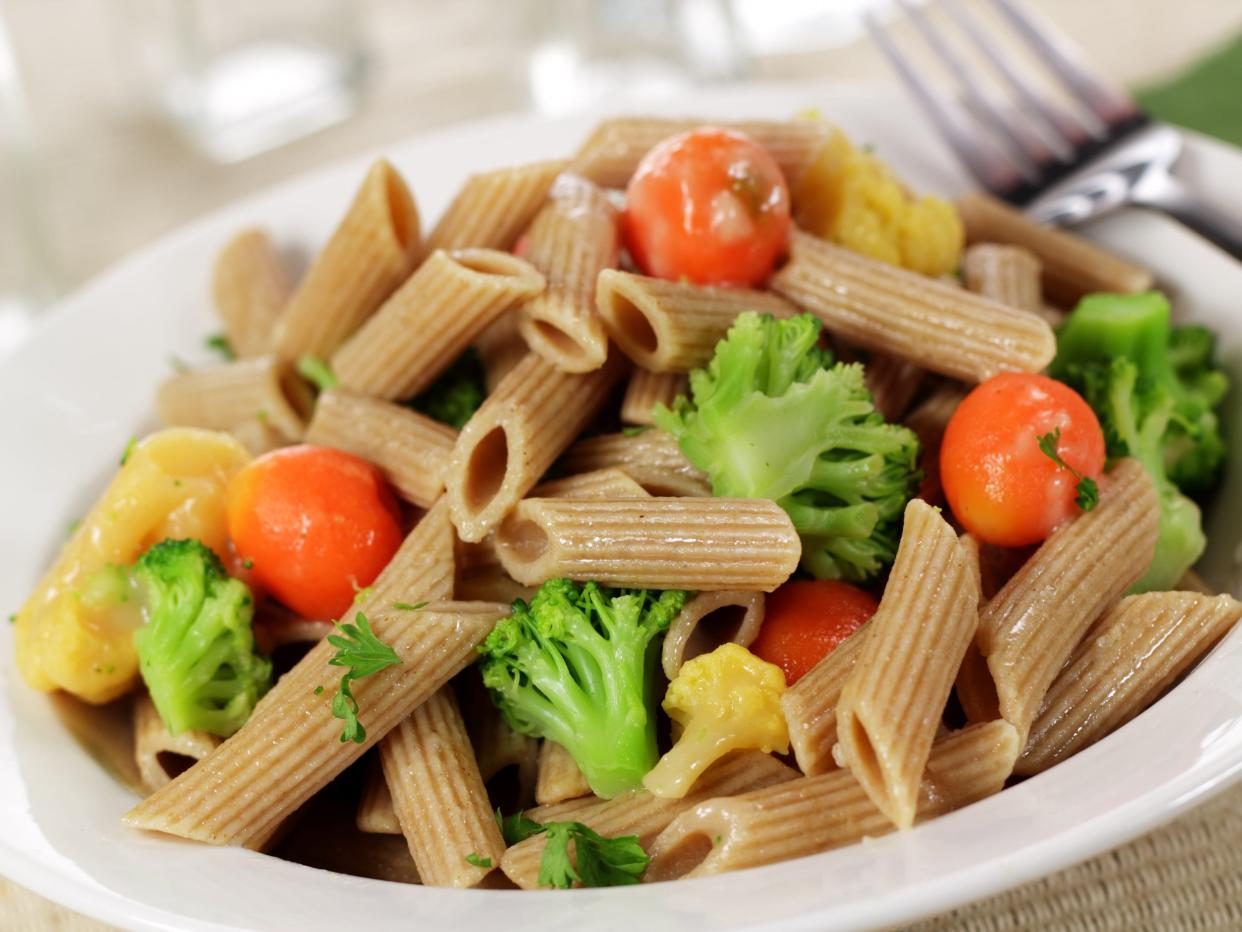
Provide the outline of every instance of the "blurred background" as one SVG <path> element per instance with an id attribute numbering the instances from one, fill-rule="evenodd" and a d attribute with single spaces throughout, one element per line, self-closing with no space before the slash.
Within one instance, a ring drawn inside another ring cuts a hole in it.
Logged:
<path id="1" fill-rule="evenodd" d="M 898 12 L 890 0 L 390 0 L 0 0 L 0 349 L 14 341 L 28 318 L 23 309 L 42 306 L 135 249 L 204 212 L 320 164 L 451 123 L 505 111 L 572 112 L 619 93 L 667 99 L 696 84 L 743 80 L 893 81 L 886 66 L 862 36 L 861 11 Z M 1042 12 L 1081 42 L 1103 68 L 1131 88 L 1149 86 L 1173 76 L 1242 30 L 1240 0 L 1034 0 Z"/>

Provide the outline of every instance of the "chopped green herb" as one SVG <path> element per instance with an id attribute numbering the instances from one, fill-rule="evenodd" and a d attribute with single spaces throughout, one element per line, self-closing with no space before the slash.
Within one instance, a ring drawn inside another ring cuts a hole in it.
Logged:
<path id="1" fill-rule="evenodd" d="M 205 341 L 205 347 L 217 353 L 226 361 L 232 361 L 236 359 L 236 354 L 227 336 L 221 333 L 217 333 L 207 337 Z"/>
<path id="2" fill-rule="evenodd" d="M 122 466 L 126 465 L 138 442 L 138 438 L 136 435 L 132 435 L 127 443 L 120 460 L 120 465 Z"/>
<path id="3" fill-rule="evenodd" d="M 634 436 L 639 435 L 650 429 L 652 425 L 630 425 L 622 428 L 622 434 L 626 436 Z"/>
<path id="4" fill-rule="evenodd" d="M 327 635 L 327 642 L 338 650 L 328 664 L 350 668 L 342 677 L 332 701 L 332 714 L 345 722 L 339 741 L 363 744 L 367 733 L 358 718 L 359 706 L 350 688 L 350 682 L 372 675 L 392 666 L 399 666 L 402 661 L 393 649 L 374 634 L 366 617 L 362 612 L 356 612 L 356 624 L 335 624 L 342 635 Z"/>
<path id="5" fill-rule="evenodd" d="M 267 424 L 269 419 L 269 415 L 266 409 L 258 409 L 256 412 L 256 418 L 260 423 Z"/>
<path id="6" fill-rule="evenodd" d="M 503 837 L 507 846 L 512 846 L 544 830 L 544 826 L 526 817 L 521 810 L 511 816 L 504 816 L 499 808 L 495 811 L 495 816 Z"/>
<path id="7" fill-rule="evenodd" d="M 540 863 L 539 885 L 567 890 L 576 881 L 587 887 L 619 886 L 638 883 L 650 860 L 636 835 L 605 838 L 579 822 L 552 822 L 545 825 L 547 843 Z M 570 860 L 569 843 L 573 840 L 576 865 Z"/>
<path id="8" fill-rule="evenodd" d="M 354 601 L 354 604 L 358 604 L 362 602 L 370 596 L 372 592 L 372 587 L 368 586 L 356 590 Z"/>
<path id="9" fill-rule="evenodd" d="M 11 624 L 16 624 L 18 617 L 18 613 L 10 613 L 8 617 L 8 622 Z"/>
<path id="10" fill-rule="evenodd" d="M 465 861 L 473 866 L 481 868 L 489 868 L 493 867 L 493 862 L 491 858 L 484 858 L 472 852 L 466 855 Z"/>
<path id="11" fill-rule="evenodd" d="M 1041 451 L 1060 467 L 1070 472 L 1077 480 L 1075 502 L 1082 511 L 1088 512 L 1094 509 L 1099 501 L 1099 491 L 1097 481 L 1084 475 L 1064 461 L 1057 450 L 1062 430 L 1058 427 L 1053 431 L 1038 437 L 1038 443 Z"/>
<path id="12" fill-rule="evenodd" d="M 244 560 L 242 565 L 244 569 L 248 570 L 253 569 L 254 565 L 254 561 L 248 558 Z"/>
<path id="13" fill-rule="evenodd" d="M 80 518 L 79 519 L 75 519 L 69 522 L 67 526 L 67 534 L 72 535 L 80 527 L 82 522 Z"/>
<path id="14" fill-rule="evenodd" d="M 414 604 L 411 604 L 403 602 L 393 602 L 393 608 L 402 611 L 416 611 L 426 607 L 429 603 L 425 601 Z"/>
<path id="15" fill-rule="evenodd" d="M 305 355 L 299 358 L 296 368 L 298 373 L 322 392 L 339 386 L 339 380 L 332 371 L 328 364 L 321 358 L 311 355 Z"/>
<path id="16" fill-rule="evenodd" d="M 167 358 L 168 363 L 173 370 L 179 373 L 184 373 L 189 372 L 191 367 L 183 360 L 175 355 L 170 354 Z"/>
<path id="17" fill-rule="evenodd" d="M 718 834 L 713 837 L 713 846 L 717 846 L 721 844 L 722 840 L 722 835 Z"/>
<path id="18" fill-rule="evenodd" d="M 173 479 L 173 484 L 175 488 L 182 488 L 182 481 L 179 479 Z"/>
<path id="19" fill-rule="evenodd" d="M 312 693 L 317 696 L 321 695 L 324 691 L 325 687 L 320 684 Z"/>

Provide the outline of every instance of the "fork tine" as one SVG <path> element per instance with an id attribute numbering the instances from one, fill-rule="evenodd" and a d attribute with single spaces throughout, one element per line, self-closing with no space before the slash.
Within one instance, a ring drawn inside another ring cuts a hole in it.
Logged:
<path id="1" fill-rule="evenodd" d="M 1137 107 L 1123 90 L 1103 77 L 1089 64 L 1086 55 L 1071 41 L 1048 25 L 1040 23 L 1033 12 L 1018 0 L 992 0 L 993 4 L 999 9 L 1033 48 L 1047 67 L 1054 72 L 1072 93 L 1107 127 L 1112 128 L 1119 124 L 1134 120 L 1140 113 Z"/>
<path id="2" fill-rule="evenodd" d="M 1013 197 L 1016 190 L 1024 186 L 1022 175 L 1009 157 L 987 138 L 972 129 L 961 117 L 956 107 L 930 83 L 923 80 L 874 15 L 869 13 L 863 16 L 864 22 L 873 40 L 890 62 L 941 134 L 979 183 L 989 190 L 1003 197 Z"/>
<path id="3" fill-rule="evenodd" d="M 1054 105 L 1043 96 L 1011 61 L 999 51 L 995 43 L 988 39 L 974 17 L 956 0 L 941 0 L 941 5 L 989 62 L 1002 76 L 1024 104 L 1041 117 L 1052 132 L 1049 141 L 1058 158 L 1066 162 L 1073 157 L 1073 150 L 1087 141 L 1089 132 L 1071 113 Z"/>
<path id="4" fill-rule="evenodd" d="M 1014 118 L 1013 112 L 998 105 L 993 96 L 982 89 L 979 76 L 971 71 L 922 9 L 909 0 L 899 0 L 900 5 L 932 49 L 953 75 L 969 107 L 989 125 L 995 126 L 1009 142 L 1018 157 L 1015 161 L 1028 180 L 1037 181 L 1040 174 L 1040 167 L 1052 160 L 1053 156 L 1047 144 L 1031 129 L 1030 125 Z"/>

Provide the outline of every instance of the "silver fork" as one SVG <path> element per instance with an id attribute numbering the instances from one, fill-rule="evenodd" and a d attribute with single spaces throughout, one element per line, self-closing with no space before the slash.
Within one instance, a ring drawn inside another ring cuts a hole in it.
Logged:
<path id="1" fill-rule="evenodd" d="M 1020 0 L 990 0 L 1045 66 L 1056 76 L 1083 110 L 1074 112 L 1049 100 L 995 42 L 958 0 L 940 0 L 940 6 L 1001 77 L 1011 93 L 1002 95 L 993 90 L 995 78 L 963 60 L 941 29 L 912 0 L 898 0 L 910 20 L 953 77 L 962 104 L 920 72 L 872 13 L 864 18 L 871 35 L 935 126 L 978 182 L 995 195 L 1019 207 L 1038 222 L 1069 226 L 1129 203 L 1162 211 L 1242 260 L 1242 210 L 1228 214 L 1197 194 L 1173 173 L 1184 146 L 1178 130 L 1148 117 L 1122 89 L 1096 72 L 1076 45 L 1037 18 Z"/>

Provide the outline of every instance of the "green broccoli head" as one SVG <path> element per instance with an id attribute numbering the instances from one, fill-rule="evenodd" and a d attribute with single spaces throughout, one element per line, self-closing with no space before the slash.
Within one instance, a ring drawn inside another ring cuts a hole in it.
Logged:
<path id="1" fill-rule="evenodd" d="M 427 416 L 458 429 L 464 426 L 481 405 L 486 395 L 484 370 L 478 355 L 471 347 L 460 356 L 422 393 L 410 401 L 410 406 Z"/>
<path id="2" fill-rule="evenodd" d="M 137 562 L 133 573 L 145 591 L 148 622 L 134 634 L 141 674 L 159 713 L 172 734 L 194 729 L 226 737 L 240 729 L 271 682 L 271 663 L 256 653 L 252 631 L 253 599 L 244 582 L 228 577 L 217 555 L 197 540 L 166 540 L 150 548 Z"/>
<path id="3" fill-rule="evenodd" d="M 689 460 L 708 475 L 717 496 L 772 498 L 787 511 L 803 542 L 803 568 L 818 577 L 868 581 L 879 575 L 895 556 L 903 509 L 918 484 L 918 441 L 910 429 L 887 423 L 874 408 L 861 365 L 832 364 L 831 355 L 817 347 L 822 324 L 810 314 L 783 320 L 750 312 L 738 316 L 707 368 L 694 371 L 690 379 L 692 399 L 678 398 L 672 409 L 656 407 L 655 424 L 675 437 Z"/>
<path id="4" fill-rule="evenodd" d="M 482 679 L 508 722 L 520 733 L 551 739 L 568 749 L 597 795 L 608 798 L 635 787 L 656 762 L 655 642 L 684 604 L 689 594 L 682 591 L 612 590 L 591 582 L 580 586 L 566 579 L 545 581 L 529 605 L 516 600 L 511 616 L 499 622 L 480 648 Z"/>

